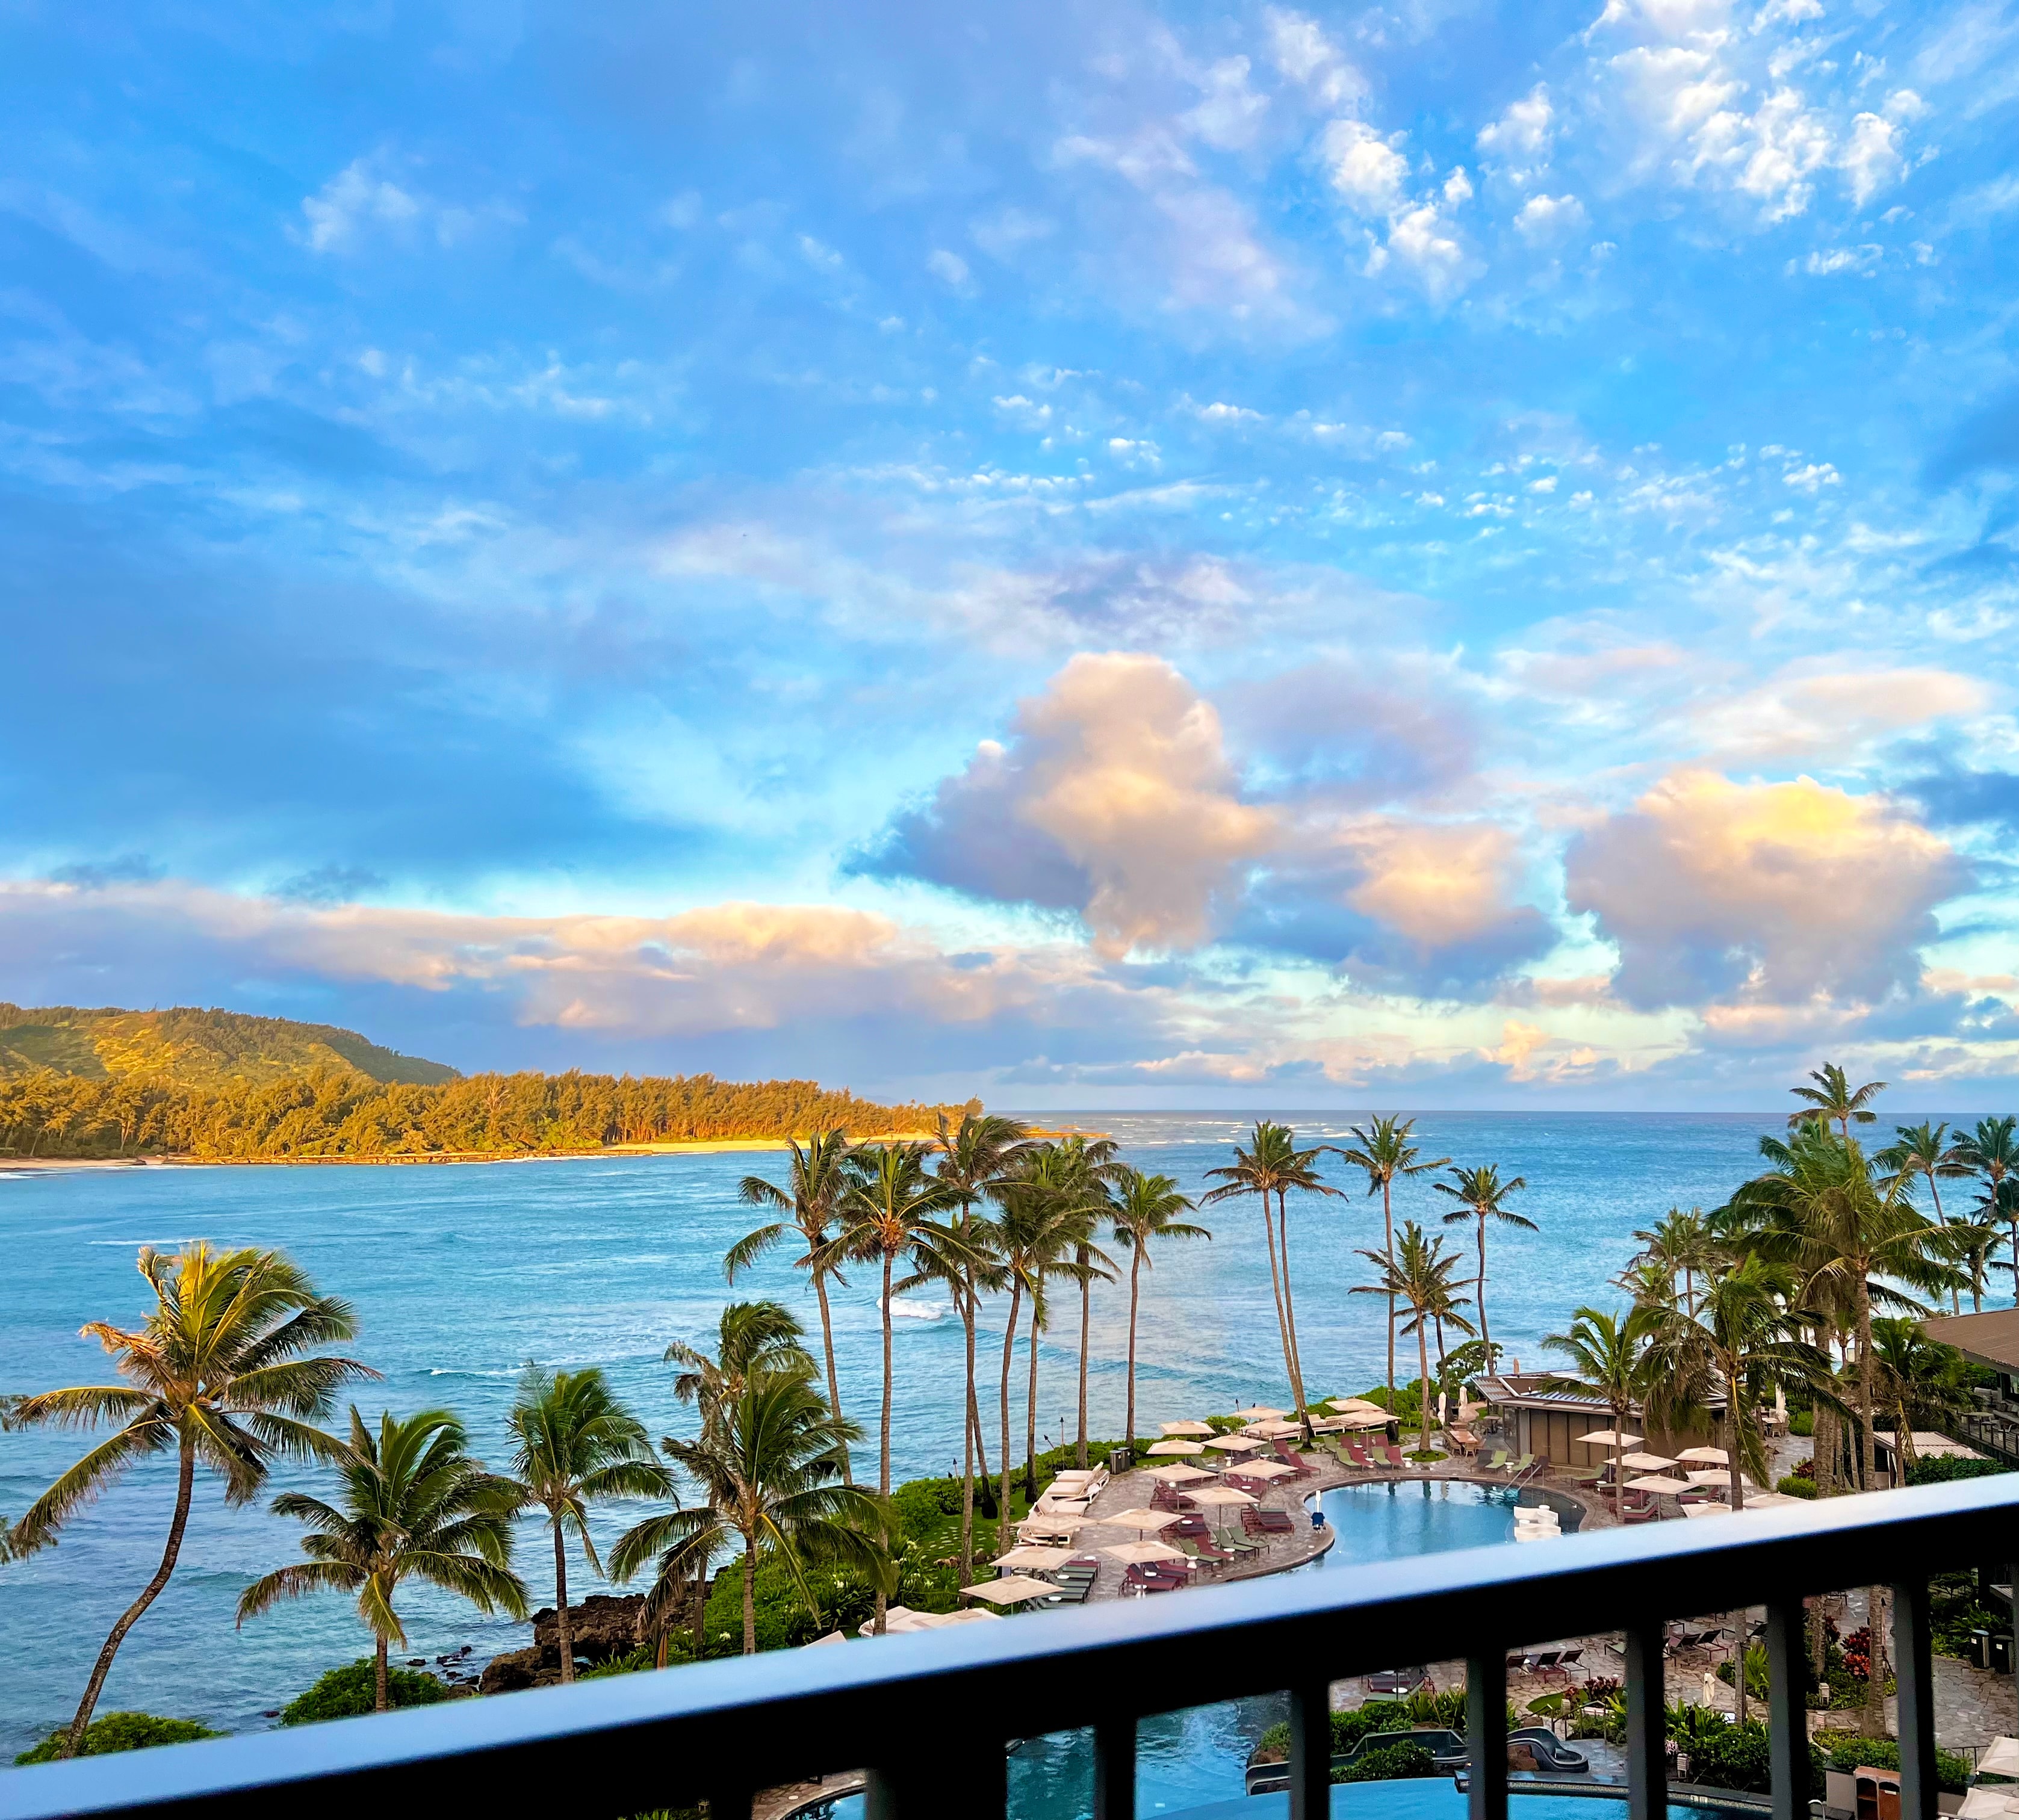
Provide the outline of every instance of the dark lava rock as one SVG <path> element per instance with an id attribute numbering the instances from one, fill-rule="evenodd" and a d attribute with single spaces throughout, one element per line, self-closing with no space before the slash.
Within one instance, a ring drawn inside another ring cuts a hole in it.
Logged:
<path id="1" fill-rule="evenodd" d="M 631 1652 L 643 1641 L 640 1630 L 644 1594 L 621 1596 L 594 1595 L 570 1608 L 572 1649 L 577 1663 L 593 1666 Z M 484 1669 L 477 1686 L 486 1695 L 557 1684 L 560 1678 L 558 1619 L 553 1608 L 538 1611 L 533 1619 L 534 1647 L 495 1657 Z"/>

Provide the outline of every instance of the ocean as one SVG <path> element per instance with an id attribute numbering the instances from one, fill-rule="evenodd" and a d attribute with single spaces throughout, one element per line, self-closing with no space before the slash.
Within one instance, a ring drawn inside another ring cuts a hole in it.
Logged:
<path id="1" fill-rule="evenodd" d="M 706 1344 L 725 1301 L 722 1254 L 758 1220 L 735 1197 L 745 1173 L 783 1180 L 785 1156 L 771 1152 L 582 1159 L 474 1166 L 161 1167 L 0 1174 L 0 1394 L 107 1380 L 104 1355 L 77 1331 L 87 1319 L 136 1325 L 147 1309 L 134 1253 L 190 1239 L 285 1248 L 328 1291 L 350 1299 L 361 1320 L 353 1351 L 385 1374 L 355 1392 L 366 1413 L 447 1406 L 466 1420 L 480 1454 L 502 1464 L 505 1415 L 522 1366 L 601 1366 L 655 1433 L 676 1431 L 692 1414 L 674 1402 L 662 1350 L 675 1337 Z M 1778 1118 L 1720 1115 L 1437 1113 L 1418 1120 L 1426 1154 L 1497 1165 L 1529 1185 L 1510 1203 L 1539 1228 L 1492 1233 L 1487 1308 L 1495 1339 L 1527 1365 L 1582 1303 L 1617 1304 L 1609 1279 L 1635 1248 L 1632 1234 L 1675 1206 L 1716 1206 L 1754 1167 L 1756 1139 Z M 125 1641 L 99 1710 L 145 1709 L 235 1729 L 257 1727 L 324 1669 L 368 1653 L 369 1639 L 347 1601 L 330 1595 L 294 1603 L 234 1630 L 236 1597 L 251 1579 L 297 1556 L 298 1530 L 263 1507 L 227 1510 L 216 1482 L 202 1481 L 176 1578 Z M 173 1493 L 172 1461 L 146 1464 L 70 1523 L 58 1547 L 0 1570 L 0 1746 L 9 1756 L 68 1718 L 103 1636 L 157 1562 Z M 1138 1380 L 1138 1427 L 1285 1397 L 1261 1225 L 1252 1201 L 1206 1209 L 1212 1241 L 1165 1246 L 1144 1275 Z M 1312 1395 L 1362 1391 L 1384 1375 L 1381 1300 L 1349 1292 L 1371 1275 L 1357 1249 L 1380 1243 L 1380 1203 L 1332 1157 L 1325 1172 L 1347 1198 L 1299 1197 L 1290 1209 L 1300 1345 Z M 962 1333 L 949 1309 L 922 1291 L 897 1325 L 894 1471 L 897 1479 L 959 1467 Z M 1125 1160 L 1201 1192 L 1252 1116 L 1108 1113 L 1077 1120 L 1119 1139 Z M 527 1631 L 417 1587 L 403 1601 L 413 1656 L 521 1647 Z M 868 1273 L 835 1294 L 843 1404 L 874 1435 L 880 1339 Z M 1091 1431 L 1118 1435 L 1123 1417 L 1127 1304 L 1122 1286 L 1096 1290 L 1092 1322 Z M 16 1517 L 84 1447 L 79 1436 L 45 1431 L 0 1435 L 0 1511 Z M 1077 1297 L 1065 1298 L 1040 1349 L 1039 1431 L 1049 1441 L 1069 1436 L 1075 1402 Z M 782 1248 L 732 1293 L 781 1298 L 817 1325 L 812 1299 Z M 1398 1188 L 1396 1216 L 1434 1221 L 1455 1205 L 1420 1178 Z M 551 1555 L 527 1532 L 519 1561 L 537 1604 L 552 1602 Z M 1344 1142 L 1356 1116 L 1289 1115 L 1301 1142 Z M 598 1538 L 612 1538 L 637 1512 L 601 1512 Z M 1001 1328 L 984 1320 L 981 1359 L 999 1358 Z M 599 1590 L 576 1558 L 571 1592 Z"/>

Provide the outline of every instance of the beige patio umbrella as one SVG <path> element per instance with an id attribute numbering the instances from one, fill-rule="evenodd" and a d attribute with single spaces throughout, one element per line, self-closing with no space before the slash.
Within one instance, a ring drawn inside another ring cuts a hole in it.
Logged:
<path id="1" fill-rule="evenodd" d="M 992 1582 L 962 1589 L 963 1595 L 979 1598 L 994 1605 L 1007 1605 L 1057 1596 L 1060 1588 L 1051 1583 L 1013 1574 Z"/>
<path id="2" fill-rule="evenodd" d="M 1202 1438 L 1211 1436 L 1215 1431 L 1209 1425 L 1203 1422 L 1188 1420 L 1160 1424 L 1161 1432 L 1165 1436 Z"/>
<path id="3" fill-rule="evenodd" d="M 1244 1463 L 1230 1466 L 1229 1471 L 1250 1479 L 1271 1480 L 1296 1473 L 1296 1468 L 1285 1463 L 1276 1461 Z"/>
<path id="4" fill-rule="evenodd" d="M 1747 1511 L 1763 1508 L 1809 1507 L 1811 1500 L 1778 1493 L 1748 1489 L 1743 1509 Z M 2019 1776 L 2019 1769 L 2009 1773 Z M 1980 1771 L 1984 1768 L 1980 1762 Z"/>
<path id="5" fill-rule="evenodd" d="M 1214 1439 L 1204 1444 L 1206 1447 L 1234 1453 L 1251 1451 L 1263 1445 L 1259 1437 L 1246 1435 L 1218 1436 Z"/>
<path id="6" fill-rule="evenodd" d="M 1266 1438 L 1288 1438 L 1299 1435 L 1302 1430 L 1298 1424 L 1285 1420 L 1265 1420 L 1252 1424 L 1244 1433 Z"/>
<path id="7" fill-rule="evenodd" d="M 1693 1503 L 1682 1505 L 1684 1516 L 1692 1519 L 1732 1514 L 1731 1507 L 1722 1503 Z"/>
<path id="8" fill-rule="evenodd" d="M 1075 1551 L 1071 1547 L 1027 1544 L 1014 1548 L 995 1561 L 994 1565 L 1020 1572 L 1027 1570 L 1038 1572 L 1052 1572 L 1074 1558 Z"/>
<path id="9" fill-rule="evenodd" d="M 1577 1441 L 1590 1446 L 1609 1448 L 1618 1446 L 1630 1447 L 1639 1446 L 1644 1437 L 1607 1428 L 1586 1433 L 1575 1438 Z"/>
<path id="10" fill-rule="evenodd" d="M 1237 1410 L 1232 1413 L 1235 1418 L 1245 1421 L 1280 1420 L 1288 1413 L 1282 1409 L 1261 1406 L 1257 1406 L 1249 1409 Z"/>
<path id="11" fill-rule="evenodd" d="M 1975 1768 L 1979 1775 L 1992 1775 L 2019 1779 L 2019 1739 L 1997 1735 L 1980 1755 Z M 2008 1792 L 2019 1797 L 2019 1788 Z"/>
<path id="12" fill-rule="evenodd" d="M 1371 1410 L 1379 1411 L 1386 1416 L 1380 1406 L 1364 1398 L 1330 1398 L 1328 1406 L 1341 1413 L 1354 1413 Z"/>
<path id="13" fill-rule="evenodd" d="M 1657 1473 L 1647 1474 L 1626 1481 L 1626 1489 L 1673 1495 L 1688 1490 L 1691 1487 L 1687 1481 L 1678 1479 Z"/>
<path id="14" fill-rule="evenodd" d="M 1077 1535 L 1086 1521 L 1086 1518 L 1075 1516 L 1057 1516 L 1040 1513 L 1028 1517 L 1017 1528 L 1020 1540 L 1029 1542 L 1037 1538 L 1062 1536 L 1069 1539 Z"/>
<path id="15" fill-rule="evenodd" d="M 1180 1521 L 1182 1514 L 1138 1508 L 1099 1519 L 1102 1522 L 1146 1531 L 1161 1530 Z"/>
<path id="16" fill-rule="evenodd" d="M 1687 1476 L 1693 1485 L 1728 1485 L 1730 1480 L 1729 1467 L 1721 1470 L 1712 1467 L 1689 1471 Z M 1749 1477 L 1742 1473 L 1740 1478 L 1741 1485 L 1749 1491 L 1756 1491 L 1760 1489 Z"/>
<path id="17" fill-rule="evenodd" d="M 1674 1460 L 1643 1451 L 1626 1454 L 1622 1463 L 1626 1467 L 1641 1472 L 1658 1472 L 1677 1464 Z"/>
<path id="18" fill-rule="evenodd" d="M 1729 1466 L 1730 1455 L 1724 1450 L 1713 1447 L 1691 1447 L 1683 1450 L 1676 1456 L 1682 1462 L 1715 1466 Z"/>
<path id="19" fill-rule="evenodd" d="M 1173 1487 L 1186 1486 L 1212 1480 L 1215 1475 L 1211 1472 L 1198 1467 L 1180 1464 L 1147 1469 L 1145 1475 Z"/>
<path id="20" fill-rule="evenodd" d="M 1343 1418 L 1347 1425 L 1355 1430 L 1367 1430 L 1385 1428 L 1391 1417 L 1377 1408 L 1371 1410 L 1352 1413 Z"/>
<path id="21" fill-rule="evenodd" d="M 1223 1484 L 1201 1488 L 1189 1494 L 1193 1502 L 1202 1507 L 1247 1507 L 1258 1504 L 1260 1500 L 1252 1495 Z"/>
<path id="22" fill-rule="evenodd" d="M 1184 1561 L 1189 1558 L 1183 1551 L 1160 1542 L 1146 1540 L 1107 1547 L 1101 1551 L 1111 1558 L 1129 1564 L 1135 1564 L 1163 1561 Z M 1046 1590 L 1056 1592 L 1057 1587 L 1047 1587 Z"/>
<path id="23" fill-rule="evenodd" d="M 1148 1455 L 1159 1456 L 1200 1456 L 1205 1449 L 1199 1442 L 1180 1439 L 1167 1439 L 1151 1445 L 1146 1450 Z"/>

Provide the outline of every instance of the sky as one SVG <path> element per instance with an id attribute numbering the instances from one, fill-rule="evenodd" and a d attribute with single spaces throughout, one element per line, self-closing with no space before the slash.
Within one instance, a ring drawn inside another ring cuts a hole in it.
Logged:
<path id="1" fill-rule="evenodd" d="M 2019 598 L 2019 4 L 1848 0 L 1401 0 L 1372 5 L 564 6 L 511 0 L 73 7 L 4 0 L 0 218 L 0 996 L 26 1004 L 206 1004 L 334 1022 L 455 1066 L 759 1073 L 1010 1106 L 1764 1107 L 1822 1060 L 1890 1081 L 1898 1109 L 2005 1107 L 2019 1071 L 2019 734 L 2013 715 Z"/>

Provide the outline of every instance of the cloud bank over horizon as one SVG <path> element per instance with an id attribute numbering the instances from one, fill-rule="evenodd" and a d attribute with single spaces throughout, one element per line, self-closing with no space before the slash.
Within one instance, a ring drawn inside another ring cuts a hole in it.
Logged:
<path id="1" fill-rule="evenodd" d="M 0 511 L 13 559 L 0 587 L 16 684 L 0 733 L 0 996 L 21 1002 L 207 1003 L 335 1021 L 459 1066 L 713 1069 L 1022 1105 L 1761 1106 L 1824 1058 L 1890 1080 L 1902 1109 L 2003 1105 L 2018 1074 L 2018 364 L 2011 338 L 2019 0 L 1959 8 L 1640 0 L 1493 5 L 986 9 L 945 20 L 875 4 L 806 34 L 767 11 L 682 20 L 643 7 L 246 13 L 142 4 L 116 45 L 61 14 L 16 20 L 5 86 L 20 150 L 0 193 Z"/>

